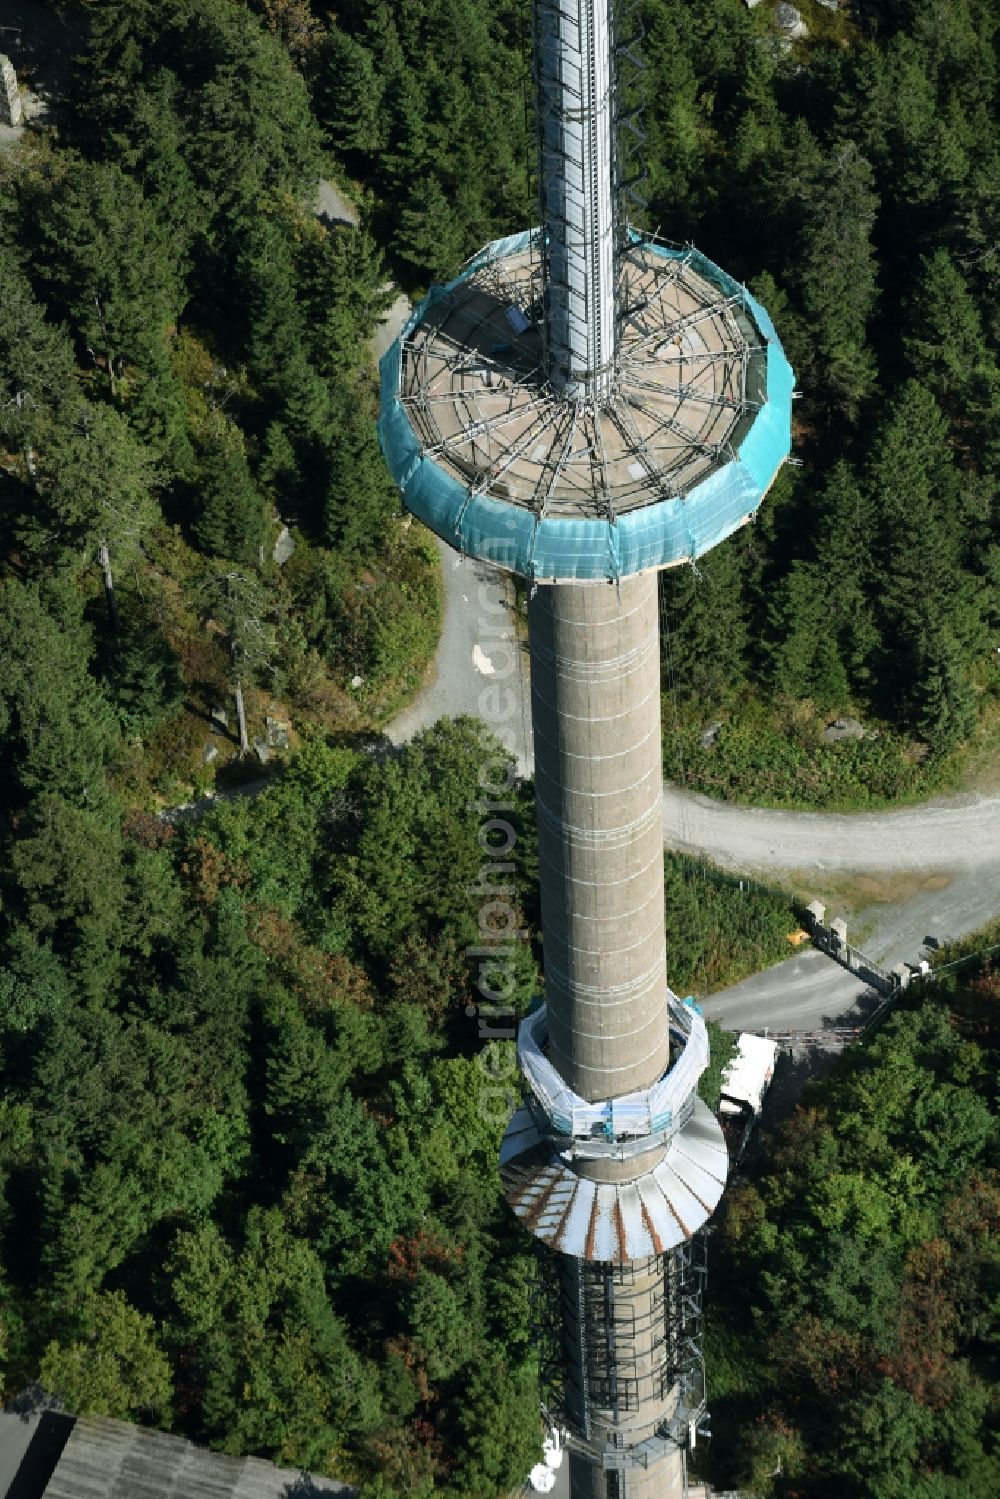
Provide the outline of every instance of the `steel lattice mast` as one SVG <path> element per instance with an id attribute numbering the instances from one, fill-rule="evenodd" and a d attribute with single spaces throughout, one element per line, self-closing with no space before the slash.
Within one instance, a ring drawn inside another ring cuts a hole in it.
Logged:
<path id="1" fill-rule="evenodd" d="M 505 1135 L 501 1163 L 507 1197 L 522 1223 L 557 1254 L 572 1499 L 672 1499 L 685 1493 L 685 1452 L 705 1411 L 700 1326 L 704 1225 L 722 1194 L 728 1165 L 720 1128 L 695 1091 L 709 1053 L 703 1021 L 667 985 L 664 908 L 657 571 L 699 556 L 752 516 L 789 449 L 792 376 L 766 313 L 742 287 L 690 247 L 671 247 L 632 230 L 621 213 L 619 65 L 610 0 L 534 0 L 533 49 L 537 97 L 541 229 L 488 245 L 448 287 L 431 290 L 383 361 L 380 436 L 406 505 L 459 551 L 530 578 L 529 633 L 546 1001 L 520 1027 L 518 1046 L 526 1097 Z"/>
<path id="2" fill-rule="evenodd" d="M 609 5 L 598 0 L 541 0 L 534 8 L 534 58 L 538 100 L 539 172 L 546 296 L 543 328 L 549 381 L 569 399 L 603 400 L 610 393 L 615 371 L 615 225 L 612 158 L 613 128 L 612 54 Z"/>

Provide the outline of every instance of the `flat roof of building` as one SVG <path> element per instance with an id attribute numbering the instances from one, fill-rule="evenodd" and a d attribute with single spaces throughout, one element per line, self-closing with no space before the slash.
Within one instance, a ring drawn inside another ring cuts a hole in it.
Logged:
<path id="1" fill-rule="evenodd" d="M 327 1495 L 349 1499 L 357 1490 L 329 1478 L 279 1467 L 257 1458 L 228 1456 L 199 1447 L 184 1438 L 105 1417 L 76 1418 L 50 1410 L 39 1412 L 0 1412 L 0 1474 L 7 1482 L 0 1492 L 12 1499 L 327 1499 Z"/>

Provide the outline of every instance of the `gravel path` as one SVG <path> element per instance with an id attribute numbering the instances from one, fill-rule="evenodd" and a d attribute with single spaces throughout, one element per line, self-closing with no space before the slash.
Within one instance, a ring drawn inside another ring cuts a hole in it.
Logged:
<path id="1" fill-rule="evenodd" d="M 58 112 L 59 98 L 70 72 L 73 57 L 81 48 L 85 35 L 85 22 L 66 5 L 46 3 L 41 0 L 3 0 L 0 10 L 0 52 L 9 57 L 17 72 L 23 109 L 23 121 L 18 127 L 0 126 L 0 150 L 13 147 L 21 138 L 26 128 L 54 124 Z"/>
<path id="2" fill-rule="evenodd" d="M 466 714 L 479 717 L 500 734 L 516 757 L 521 775 L 531 773 L 530 697 L 527 654 L 516 636 L 511 609 L 511 584 L 500 574 L 456 553 L 438 538 L 437 545 L 441 557 L 443 592 L 442 634 L 425 686 L 408 708 L 387 726 L 386 734 L 394 744 L 402 744 L 443 716 L 455 717 Z"/>
<path id="3" fill-rule="evenodd" d="M 521 775 L 530 774 L 532 768 L 528 658 L 517 639 L 511 608 L 513 600 L 512 584 L 501 574 L 458 553 L 438 538 L 434 538 L 442 561 L 442 635 L 424 687 L 414 700 L 386 729 L 387 737 L 397 746 L 445 716 L 473 715 L 482 718 L 504 738 L 515 755 Z M 412 307 L 405 294 L 397 296 L 372 340 L 373 354 L 379 360 L 400 334 Z"/>
<path id="4" fill-rule="evenodd" d="M 345 224 L 357 229 L 359 222 L 359 215 L 356 207 L 331 180 L 324 179 L 319 182 L 314 203 L 314 211 L 316 216 L 333 224 Z"/>
<path id="5" fill-rule="evenodd" d="M 411 310 L 410 300 L 403 293 L 399 293 L 380 324 L 372 340 L 372 351 L 377 362 L 399 336 Z"/>
<path id="6" fill-rule="evenodd" d="M 673 847 L 717 851 L 715 857 L 732 867 L 865 872 L 900 871 L 919 872 L 934 868 L 971 870 L 1000 860 L 1000 796 L 982 797 L 972 794 L 938 799 L 915 807 L 879 813 L 837 814 L 808 813 L 737 807 L 667 788 L 664 794 L 665 837 Z"/>

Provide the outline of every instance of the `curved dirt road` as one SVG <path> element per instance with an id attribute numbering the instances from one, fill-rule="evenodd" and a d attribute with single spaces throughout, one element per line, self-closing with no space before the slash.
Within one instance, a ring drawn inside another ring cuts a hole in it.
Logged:
<path id="1" fill-rule="evenodd" d="M 443 592 L 442 633 L 424 686 L 410 705 L 384 728 L 390 742 L 399 745 L 443 717 L 478 716 L 503 737 L 515 756 L 520 774 L 527 775 L 532 771 L 528 658 L 517 637 L 509 607 L 511 586 L 503 576 L 461 555 L 437 539 L 441 559 Z M 503 712 L 502 722 L 492 718 Z"/>
<path id="2" fill-rule="evenodd" d="M 713 854 L 718 861 L 740 868 L 807 869 L 861 873 L 892 871 L 924 872 L 929 869 L 969 870 L 1000 861 L 1000 795 L 986 798 L 970 794 L 938 799 L 921 805 L 893 811 L 850 814 L 805 813 L 733 806 L 666 787 L 664 794 L 665 839 L 669 846 Z"/>

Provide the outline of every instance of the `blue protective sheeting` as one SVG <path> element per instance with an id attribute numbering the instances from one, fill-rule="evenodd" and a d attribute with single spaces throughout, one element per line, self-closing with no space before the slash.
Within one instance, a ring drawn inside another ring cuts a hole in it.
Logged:
<path id="1" fill-rule="evenodd" d="M 793 375 L 765 309 L 732 278 L 697 252 L 647 242 L 650 249 L 668 258 L 690 257 L 694 269 L 725 292 L 739 296 L 767 340 L 766 400 L 732 460 L 682 497 L 660 501 L 622 515 L 614 524 L 602 519 L 537 518 L 529 509 L 471 492 L 423 452 L 399 398 L 403 342 L 431 306 L 485 264 L 523 250 L 531 237 L 530 232 L 492 243 L 479 253 L 447 287 L 433 289 L 414 311 L 401 336 L 380 361 L 381 409 L 378 427 L 383 453 L 408 509 L 456 549 L 480 560 L 529 578 L 592 581 L 627 576 L 696 559 L 727 537 L 753 515 L 790 449 L 790 418 Z"/>

